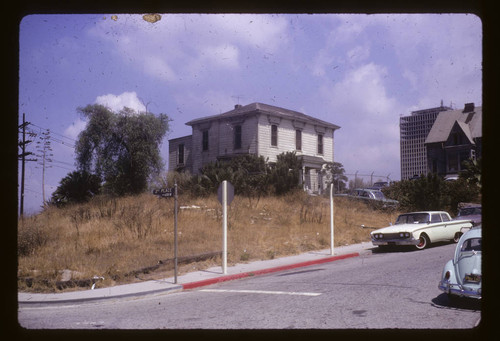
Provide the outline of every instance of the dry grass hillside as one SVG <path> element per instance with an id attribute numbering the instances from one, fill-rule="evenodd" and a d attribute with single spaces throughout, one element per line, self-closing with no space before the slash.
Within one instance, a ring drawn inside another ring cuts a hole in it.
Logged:
<path id="1" fill-rule="evenodd" d="M 174 198 L 158 198 L 149 193 L 138 196 L 112 199 L 96 198 L 89 203 L 60 209 L 50 207 L 40 214 L 20 220 L 18 226 L 18 283 L 20 291 L 51 292 L 65 290 L 88 289 L 94 276 L 105 277 L 95 285 L 101 287 L 143 280 L 164 278 L 173 276 L 174 233 Z M 258 201 L 236 196 L 228 211 L 228 265 L 255 260 L 271 259 L 313 250 L 328 249 L 330 245 L 329 199 L 321 197 L 311 197 L 300 192 L 283 197 L 265 197 Z M 179 268 L 179 274 L 220 264 L 220 256 L 193 258 L 193 256 L 222 251 L 222 209 L 215 196 L 207 198 L 194 198 L 180 195 L 179 199 L 178 232 L 178 258 L 184 260 Z M 368 226 L 385 226 L 396 218 L 398 212 L 387 212 L 374 210 L 362 203 L 343 198 L 335 198 L 335 247 L 369 240 L 369 230 L 359 228 L 362 223 Z"/>

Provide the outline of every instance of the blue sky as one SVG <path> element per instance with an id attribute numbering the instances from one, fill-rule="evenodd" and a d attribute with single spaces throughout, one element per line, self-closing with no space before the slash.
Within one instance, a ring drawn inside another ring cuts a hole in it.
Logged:
<path id="1" fill-rule="evenodd" d="M 392 180 L 400 180 L 399 117 L 409 115 L 411 111 L 444 105 L 460 108 L 466 103 L 482 104 L 482 23 L 477 16 L 469 14 L 185 14 L 165 14 L 155 23 L 144 21 L 142 15 L 111 14 L 28 15 L 20 22 L 19 53 L 19 119 L 25 112 L 33 141 L 27 150 L 40 154 L 36 145 L 45 130 L 50 129 L 52 156 L 45 169 L 45 198 L 49 199 L 63 177 L 75 168 L 74 144 L 85 123 L 76 108 L 99 102 L 117 111 L 125 106 L 142 111 L 167 114 L 172 120 L 171 129 L 161 148 L 167 170 L 168 139 L 191 134 L 185 123 L 193 119 L 229 111 L 237 104 L 259 102 L 295 110 L 341 126 L 335 134 L 335 161 L 343 164 L 347 173 L 389 175 Z M 25 213 L 37 213 L 42 203 L 42 166 L 36 162 L 27 162 L 25 189 Z"/>

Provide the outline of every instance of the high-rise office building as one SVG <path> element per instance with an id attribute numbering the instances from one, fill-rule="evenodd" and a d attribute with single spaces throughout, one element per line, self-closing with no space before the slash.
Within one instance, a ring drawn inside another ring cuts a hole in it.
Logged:
<path id="1" fill-rule="evenodd" d="M 439 113 L 443 111 L 452 110 L 452 108 L 443 106 L 442 102 L 440 107 L 421 110 L 411 112 L 412 115 L 400 117 L 400 151 L 401 173 L 401 180 L 406 180 L 415 176 L 426 175 L 428 171 L 427 168 L 427 154 L 426 147 L 424 143 Z"/>

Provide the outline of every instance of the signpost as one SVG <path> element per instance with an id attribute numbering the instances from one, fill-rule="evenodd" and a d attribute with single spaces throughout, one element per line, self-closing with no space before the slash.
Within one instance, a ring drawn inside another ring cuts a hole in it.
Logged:
<path id="1" fill-rule="evenodd" d="M 330 188 L 330 221 L 331 239 L 331 254 L 333 257 L 334 253 L 334 216 L 333 193 L 333 181 Z"/>
<path id="2" fill-rule="evenodd" d="M 223 224 L 223 236 L 222 259 L 222 268 L 223 274 L 227 274 L 227 205 L 230 205 L 234 197 L 234 186 L 230 183 L 225 180 L 219 185 L 218 192 L 218 201 L 222 204 Z"/>
<path id="3" fill-rule="evenodd" d="M 169 197 L 173 197 L 174 195 L 175 190 L 176 184 L 174 185 L 175 187 L 173 188 L 165 188 L 154 190 L 153 189 L 153 194 L 165 198 Z"/>
<path id="4" fill-rule="evenodd" d="M 177 238 L 178 232 L 177 234 L 178 211 L 178 200 L 177 185 L 176 180 L 173 188 L 165 188 L 153 190 L 153 194 L 158 196 L 162 198 L 167 198 L 174 197 L 174 283 L 177 284 L 178 264 L 178 243 Z"/>

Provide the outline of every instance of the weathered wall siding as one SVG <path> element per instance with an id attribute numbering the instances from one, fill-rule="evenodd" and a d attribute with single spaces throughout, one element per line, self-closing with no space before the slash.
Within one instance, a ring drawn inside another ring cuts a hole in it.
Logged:
<path id="1" fill-rule="evenodd" d="M 217 154 L 217 146 L 216 139 L 218 135 L 218 129 L 217 125 L 212 124 L 208 129 L 209 133 L 209 147 L 208 151 L 203 151 L 202 146 L 203 130 L 206 129 L 201 129 L 197 126 L 193 126 L 193 143 L 192 147 L 193 153 L 193 173 L 197 174 L 204 164 L 215 161 Z"/>
<path id="2" fill-rule="evenodd" d="M 169 141 L 169 159 L 168 157 L 169 164 L 169 168 L 168 166 L 169 171 L 173 171 L 179 166 L 178 161 L 178 146 L 183 143 L 185 147 L 184 150 L 184 167 L 191 172 L 192 170 L 192 160 L 193 162 L 192 153 L 192 136 L 186 136 L 186 137 L 175 139 Z"/>
<path id="3" fill-rule="evenodd" d="M 192 151 L 193 155 L 192 168 L 192 173 L 198 173 L 200 168 L 205 164 L 217 161 L 218 156 L 230 155 L 236 153 L 256 153 L 257 147 L 257 120 L 255 116 L 250 116 L 243 121 L 234 123 L 228 120 L 213 121 L 208 129 L 209 133 L 209 147 L 208 151 L 203 151 L 202 146 L 203 130 L 207 129 L 207 126 L 193 126 Z M 234 125 L 239 124 L 242 126 L 242 149 L 234 150 Z"/>
<path id="4" fill-rule="evenodd" d="M 238 153 L 256 153 L 257 145 L 257 120 L 255 116 L 249 116 L 243 121 L 239 121 L 233 122 L 226 120 L 219 122 L 219 130 L 220 138 L 218 143 L 219 155 L 228 155 Z M 242 143 L 240 149 L 234 149 L 234 125 L 242 125 Z"/>
<path id="5" fill-rule="evenodd" d="M 258 134 L 259 139 L 258 148 L 258 152 L 271 162 L 276 162 L 276 156 L 284 152 L 295 151 L 296 149 L 295 133 L 296 129 L 291 120 L 282 119 L 278 126 L 278 147 L 271 146 L 271 125 L 266 115 L 260 115 L 258 123 L 259 123 Z M 302 130 L 302 151 L 297 151 L 297 155 L 307 155 L 323 157 L 328 162 L 333 162 L 333 129 L 327 129 L 323 136 L 323 154 L 318 154 L 317 146 L 318 134 L 314 126 L 310 124 L 306 124 Z"/>

